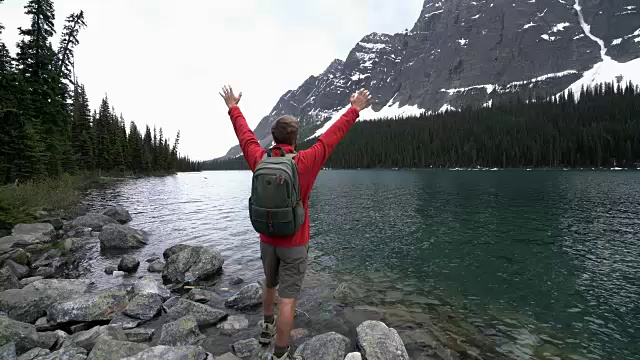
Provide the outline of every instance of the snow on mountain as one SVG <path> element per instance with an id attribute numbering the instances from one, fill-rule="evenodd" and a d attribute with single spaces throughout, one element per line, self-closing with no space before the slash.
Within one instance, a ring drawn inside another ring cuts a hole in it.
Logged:
<path id="1" fill-rule="evenodd" d="M 578 94 L 582 86 L 608 81 L 640 83 L 640 12 L 635 0 L 605 0 L 592 1 L 580 0 L 425 0 L 421 13 L 413 27 L 396 34 L 373 33 L 363 37 L 343 60 L 335 59 L 321 75 L 311 76 L 296 89 L 284 93 L 270 113 L 262 119 L 254 131 L 262 146 L 271 145 L 270 125 L 280 116 L 287 114 L 299 118 L 302 139 L 317 137 L 335 122 L 349 106 L 349 95 L 365 86 L 373 95 L 373 105 L 361 114 L 360 120 L 409 115 L 459 109 L 467 105 L 486 106 L 516 94 L 522 96 L 552 96 L 571 89 Z M 236 145 L 226 156 L 236 156 L 241 152 Z"/>

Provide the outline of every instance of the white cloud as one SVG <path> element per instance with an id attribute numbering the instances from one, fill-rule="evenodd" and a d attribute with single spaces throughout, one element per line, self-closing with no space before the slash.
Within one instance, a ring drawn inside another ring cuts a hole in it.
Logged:
<path id="1" fill-rule="evenodd" d="M 80 34 L 80 44 L 76 51 L 76 74 L 86 86 L 93 109 L 97 107 L 106 92 L 116 110 L 123 113 L 127 121 L 132 120 L 140 126 L 155 124 L 172 138 L 181 129 L 180 150 L 196 159 L 206 159 L 223 155 L 229 147 L 237 143 L 223 103 L 218 94 L 220 87 L 227 83 L 243 93 L 242 108 L 252 129 L 267 114 L 286 90 L 296 88 L 310 75 L 322 72 L 334 58 L 344 58 L 355 44 L 369 32 L 398 32 L 411 27 L 421 12 L 422 0 L 404 1 L 400 4 L 383 0 L 329 0 L 321 2 L 298 2 L 287 0 L 237 0 L 233 2 L 194 0 L 180 2 L 165 0 L 58 0 L 54 3 L 56 10 L 56 29 L 60 31 L 64 17 L 80 9 L 85 11 L 88 27 Z M 11 0 L 0 5 L 0 20 L 6 28 L 2 38 L 13 51 L 18 38 L 17 26 L 27 27 L 30 21 L 23 13 L 26 0 Z"/>

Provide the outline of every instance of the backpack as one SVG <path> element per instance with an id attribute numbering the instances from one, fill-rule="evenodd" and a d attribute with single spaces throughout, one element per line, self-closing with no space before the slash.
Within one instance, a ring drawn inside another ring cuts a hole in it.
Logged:
<path id="1" fill-rule="evenodd" d="M 305 220 L 305 211 L 302 204 L 298 178 L 298 169 L 294 159 L 298 153 L 286 154 L 279 146 L 268 150 L 266 155 L 258 164 L 253 174 L 251 196 L 249 200 L 249 214 L 252 225 L 256 232 L 270 236 L 282 237 L 294 235 L 303 224 Z M 272 157 L 272 149 L 280 149 L 280 157 Z"/>

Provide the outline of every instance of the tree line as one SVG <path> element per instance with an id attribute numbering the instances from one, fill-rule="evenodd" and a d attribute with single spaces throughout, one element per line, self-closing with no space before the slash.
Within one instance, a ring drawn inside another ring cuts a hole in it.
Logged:
<path id="1" fill-rule="evenodd" d="M 88 171 L 112 171 L 145 174 L 195 170 L 198 164 L 178 154 L 179 132 L 171 145 L 163 133 L 146 127 L 143 135 L 132 121 L 128 132 L 122 114 L 118 117 L 105 96 L 98 111 L 91 112 L 85 87 L 79 83 L 74 73 L 74 49 L 79 43 L 79 33 L 86 25 L 83 11 L 69 15 L 66 19 L 58 48 L 54 50 L 51 40 L 55 33 L 54 24 L 55 14 L 53 0 L 28 0 L 24 12 L 32 18 L 29 27 L 19 29 L 19 34 L 22 38 L 17 44 L 17 54 L 13 57 L 1 38 L 4 28 L 0 23 L 0 184 Z"/>
<path id="2" fill-rule="evenodd" d="M 518 97 L 488 107 L 478 108 L 467 107 L 461 111 L 451 111 L 432 115 L 424 114 L 407 118 L 357 122 L 335 149 L 325 167 L 340 169 L 359 168 L 419 168 L 484 167 L 518 168 L 531 167 L 542 168 L 577 167 L 640 167 L 640 88 L 630 83 L 626 85 L 607 83 L 582 89 L 578 98 L 571 92 L 557 96 L 529 98 L 525 100 Z M 206 170 L 248 169 L 241 156 L 235 159 L 206 161 L 202 167 Z M 314 138 L 299 145 L 301 149 L 307 148 L 314 143 Z"/>

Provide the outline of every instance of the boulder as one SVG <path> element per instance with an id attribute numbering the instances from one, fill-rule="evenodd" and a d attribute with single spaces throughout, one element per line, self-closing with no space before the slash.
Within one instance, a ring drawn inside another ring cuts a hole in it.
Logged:
<path id="1" fill-rule="evenodd" d="M 105 339 L 99 339 L 90 353 L 86 360 L 117 360 L 137 354 L 149 348 L 149 346 L 145 344 L 129 342 L 125 341 Z"/>
<path id="2" fill-rule="evenodd" d="M 106 209 L 101 213 L 113 219 L 119 223 L 124 224 L 128 223 L 132 219 L 130 213 L 124 208 L 120 206 L 113 206 Z"/>
<path id="3" fill-rule="evenodd" d="M 139 267 L 140 263 L 135 257 L 128 255 L 124 255 L 121 259 L 118 265 L 118 270 L 130 273 L 137 271 L 138 267 Z"/>
<path id="4" fill-rule="evenodd" d="M 20 284 L 23 286 L 26 286 L 32 283 L 43 279 L 43 277 L 39 276 L 33 276 L 35 277 L 30 277 L 20 280 Z"/>
<path id="5" fill-rule="evenodd" d="M 364 358 L 368 360 L 382 360 L 389 359 L 410 360 L 402 340 L 396 330 L 388 327 L 383 323 L 379 321 L 373 321 L 369 320 L 362 323 L 356 328 L 358 346 Z"/>
<path id="6" fill-rule="evenodd" d="M 232 353 L 229 352 L 215 358 L 215 360 L 242 360 L 236 356 Z M 262 358 L 263 357 L 259 358 L 262 359 Z"/>
<path id="7" fill-rule="evenodd" d="M 235 355 L 239 357 L 247 357 L 252 355 L 259 349 L 260 345 L 258 340 L 252 338 L 250 339 L 238 341 L 231 345 L 232 350 Z"/>
<path id="8" fill-rule="evenodd" d="M 43 358 L 51 353 L 51 351 L 47 349 L 37 348 L 33 348 L 35 349 L 30 350 L 19 357 L 18 356 L 17 360 L 40 360 L 40 358 Z"/>
<path id="9" fill-rule="evenodd" d="M 131 249 L 140 248 L 147 244 L 147 235 L 143 231 L 137 230 L 125 225 L 113 224 L 107 224 L 98 236 L 100 243 L 101 250 L 110 249 Z"/>
<path id="10" fill-rule="evenodd" d="M 187 248 L 171 256 L 168 260 L 162 274 L 163 281 L 166 283 L 178 283 L 193 282 L 208 279 L 221 270 L 224 260 L 220 252 L 216 250 L 207 248 L 200 246 L 196 246 Z"/>
<path id="11" fill-rule="evenodd" d="M 240 277 L 233 277 L 229 282 L 230 285 L 238 285 L 243 283 L 245 281 Z"/>
<path id="12" fill-rule="evenodd" d="M 124 277 L 127 273 L 123 271 L 119 271 L 117 270 L 112 273 L 113 278 L 114 277 Z"/>
<path id="13" fill-rule="evenodd" d="M 152 328 L 136 328 L 134 329 L 125 330 L 124 332 L 126 336 L 126 340 L 132 342 L 147 342 L 151 341 L 156 330 Z"/>
<path id="14" fill-rule="evenodd" d="M 201 303 L 207 303 L 214 300 L 219 300 L 220 298 L 218 295 L 213 292 L 201 289 L 192 289 L 186 296 L 187 299 L 193 301 Z"/>
<path id="15" fill-rule="evenodd" d="M 22 286 L 19 280 L 13 272 L 9 267 L 3 267 L 0 271 L 0 291 L 3 291 L 13 289 L 21 289 Z"/>
<path id="16" fill-rule="evenodd" d="M 49 267 L 56 268 L 60 266 L 62 262 L 59 258 L 63 255 L 59 250 L 55 249 L 51 249 L 43 254 L 33 263 L 32 262 L 31 268 Z"/>
<path id="17" fill-rule="evenodd" d="M 170 309 L 178 303 L 178 301 L 180 298 L 176 296 L 174 296 L 164 302 L 163 306 L 163 310 L 166 312 L 170 311 L 168 310 Z"/>
<path id="18" fill-rule="evenodd" d="M 21 289 L 14 289 L 5 291 L 0 293 L 0 311 L 4 311 L 12 319 L 29 323 L 34 323 L 37 319 L 46 315 L 46 311 L 52 304 L 80 296 L 85 293 L 90 282 L 85 280 L 51 279 L 37 280 Z"/>
<path id="19" fill-rule="evenodd" d="M 110 322 L 109 325 L 119 327 L 126 330 L 127 329 L 132 329 L 136 327 L 140 324 L 144 322 L 143 320 L 132 318 L 122 313 L 118 313 L 120 314 L 116 314 Z"/>
<path id="20" fill-rule="evenodd" d="M 90 323 L 80 323 L 78 324 L 69 326 L 69 328 L 72 334 L 73 334 L 88 330 L 94 327 L 95 326 Z"/>
<path id="21" fill-rule="evenodd" d="M 36 358 L 33 360 L 85 360 L 87 357 L 87 351 L 81 348 L 71 347 L 67 347 L 61 349 L 57 351 L 52 352 L 49 354 L 42 357 Z"/>
<path id="22" fill-rule="evenodd" d="M 149 348 L 133 356 L 121 359 L 124 360 L 184 360 L 188 359 L 191 360 L 203 360 L 207 359 L 207 353 L 201 346 L 181 346 L 173 347 L 160 345 Z M 216 358 L 217 360 L 221 358 Z"/>
<path id="23" fill-rule="evenodd" d="M 70 335 L 61 330 L 54 330 L 53 333 L 57 339 L 55 345 L 50 349 L 53 350 L 57 350 L 61 348 L 63 343 L 69 336 Z"/>
<path id="24" fill-rule="evenodd" d="M 358 352 L 354 352 L 347 354 L 347 355 L 344 360 L 362 360 L 362 355 Z"/>
<path id="25" fill-rule="evenodd" d="M 113 266 L 107 266 L 104 271 L 106 274 L 111 275 L 116 271 L 117 271 L 117 267 Z"/>
<path id="26" fill-rule="evenodd" d="M 133 293 L 136 295 L 147 293 L 152 293 L 158 295 L 165 301 L 171 297 L 171 293 L 165 286 L 161 284 L 150 276 L 144 276 L 134 284 L 133 289 Z"/>
<path id="27" fill-rule="evenodd" d="M 77 347 L 82 348 L 89 352 L 93 349 L 97 342 L 102 339 L 125 341 L 127 338 L 123 330 L 116 326 L 107 325 L 105 326 L 97 326 L 85 331 L 78 332 L 66 338 L 63 344 L 63 347 Z"/>
<path id="28" fill-rule="evenodd" d="M 172 256 L 186 249 L 189 249 L 193 247 L 193 246 L 188 245 L 184 244 L 179 244 L 170 247 L 166 249 L 163 253 L 163 257 L 165 261 L 169 259 Z"/>
<path id="29" fill-rule="evenodd" d="M 4 345 L 0 346 L 0 359 L 5 360 L 15 360 L 17 359 L 15 343 L 11 342 L 9 342 Z"/>
<path id="30" fill-rule="evenodd" d="M 195 317 L 191 315 L 180 318 L 172 322 L 166 323 L 162 326 L 162 331 L 160 339 L 158 342 L 159 345 L 178 346 L 191 345 L 195 344 L 205 338 L 199 330 L 197 321 Z"/>
<path id="31" fill-rule="evenodd" d="M 69 230 L 77 228 L 90 228 L 94 231 L 102 231 L 107 225 L 112 224 L 117 224 L 116 220 L 108 216 L 101 214 L 91 213 L 78 217 L 69 223 L 65 225 L 65 230 Z"/>
<path id="32" fill-rule="evenodd" d="M 197 319 L 198 326 L 205 327 L 214 325 L 227 318 L 228 314 L 224 311 L 218 310 L 208 306 L 185 299 L 179 299 L 175 305 L 169 309 L 166 317 L 167 321 L 175 321 L 190 314 Z"/>
<path id="33" fill-rule="evenodd" d="M 330 332 L 328 333 L 316 336 L 310 339 L 304 343 L 296 350 L 296 354 L 304 356 L 305 360 L 343 360 L 351 348 L 349 339 L 342 335 L 334 332 Z"/>
<path id="34" fill-rule="evenodd" d="M 149 264 L 148 269 L 147 267 L 148 272 L 155 273 L 159 273 L 163 271 L 166 263 L 161 260 L 157 260 Z"/>
<path id="35" fill-rule="evenodd" d="M 122 312 L 128 306 L 128 299 L 126 291 L 121 288 L 113 288 L 98 294 L 92 294 L 51 305 L 47 311 L 47 320 L 56 324 L 65 323 L 73 321 L 78 322 L 103 321 L 110 320 L 118 313 Z"/>
<path id="36" fill-rule="evenodd" d="M 127 316 L 143 320 L 151 320 L 159 311 L 163 304 L 161 297 L 157 294 L 153 293 L 142 293 L 133 298 L 123 312 Z"/>
<path id="37" fill-rule="evenodd" d="M 239 309 L 246 309 L 256 307 L 261 305 L 263 300 L 262 295 L 262 287 L 256 283 L 252 283 L 244 287 L 225 302 L 225 306 L 230 308 Z"/>
<path id="38" fill-rule="evenodd" d="M 40 221 L 43 223 L 47 223 L 53 226 L 53 227 L 56 232 L 62 229 L 64 224 L 64 221 L 60 218 L 55 217 L 51 217 L 49 218 L 45 218 Z"/>
<path id="39" fill-rule="evenodd" d="M 15 345 L 17 355 L 21 355 L 31 349 L 38 347 L 49 349 L 54 345 L 57 339 L 45 336 L 41 336 L 42 333 L 38 333 L 34 325 L 28 324 L 13 320 L 5 316 L 0 316 L 0 346 L 6 345 L 8 343 L 13 342 Z"/>
<path id="40" fill-rule="evenodd" d="M 91 236 L 92 230 L 90 227 L 77 227 L 79 228 L 74 228 L 70 230 L 66 233 L 67 237 L 72 238 L 87 238 Z"/>
<path id="41" fill-rule="evenodd" d="M 160 260 L 162 259 L 158 256 L 153 256 L 151 257 L 146 259 L 145 262 L 150 263 L 152 263 L 158 260 Z"/>
<path id="42" fill-rule="evenodd" d="M 55 330 L 56 328 L 55 324 L 52 324 L 48 322 L 46 316 L 44 316 L 40 318 L 35 322 L 36 330 L 40 332 L 43 332 Z"/>
<path id="43" fill-rule="evenodd" d="M 5 261 L 4 266 L 9 268 L 16 276 L 19 280 L 25 278 L 29 273 L 30 269 L 26 266 L 20 265 L 9 259 Z"/>
<path id="44" fill-rule="evenodd" d="M 11 249 L 7 250 L 4 254 L 0 255 L 0 266 L 4 265 L 4 261 L 11 260 L 20 265 L 29 266 L 31 262 L 31 254 L 24 250 L 25 249 Z"/>
<path id="45" fill-rule="evenodd" d="M 55 269 L 52 267 L 44 266 L 39 268 L 38 269 L 34 274 L 36 276 L 44 278 L 52 278 L 55 273 Z"/>
<path id="46" fill-rule="evenodd" d="M 66 216 L 63 217 L 66 219 L 71 219 L 79 217 L 85 215 L 89 212 L 89 207 L 85 204 L 79 204 L 75 206 L 71 209 L 71 210 L 67 212 Z"/>
<path id="47" fill-rule="evenodd" d="M 248 328 L 249 324 L 248 320 L 245 316 L 241 315 L 231 315 L 223 322 L 218 324 L 216 328 L 227 330 L 237 330 L 244 329 Z"/>
<path id="48" fill-rule="evenodd" d="M 35 223 L 31 224 L 19 224 L 15 225 L 11 232 L 13 236 L 25 237 L 30 243 L 43 243 L 50 242 L 52 238 L 56 233 L 55 228 L 51 224 L 45 223 Z"/>

